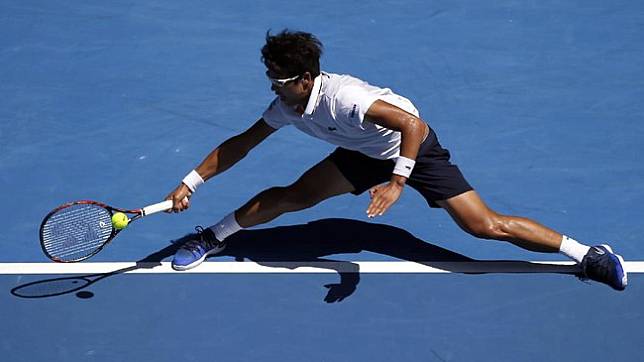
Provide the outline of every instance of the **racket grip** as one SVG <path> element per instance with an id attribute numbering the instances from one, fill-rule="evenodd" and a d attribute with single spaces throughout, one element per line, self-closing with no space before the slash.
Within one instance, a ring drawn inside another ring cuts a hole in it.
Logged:
<path id="1" fill-rule="evenodd" d="M 142 210 L 142 216 L 145 216 L 164 211 L 171 209 L 173 205 L 173 201 L 171 200 L 167 200 L 162 202 L 144 207 Z"/>

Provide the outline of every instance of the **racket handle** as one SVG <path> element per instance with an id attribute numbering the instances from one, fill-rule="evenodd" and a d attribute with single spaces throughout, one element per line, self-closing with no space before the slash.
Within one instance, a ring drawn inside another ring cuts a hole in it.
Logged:
<path id="1" fill-rule="evenodd" d="M 171 200 L 167 200 L 162 202 L 147 206 L 142 209 L 142 216 L 145 216 L 164 211 L 171 209 L 173 205 L 173 201 Z"/>

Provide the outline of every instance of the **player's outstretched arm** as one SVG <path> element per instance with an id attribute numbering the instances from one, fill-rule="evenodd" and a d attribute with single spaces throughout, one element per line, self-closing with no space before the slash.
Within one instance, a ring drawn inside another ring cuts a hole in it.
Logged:
<path id="1" fill-rule="evenodd" d="M 260 119 L 248 129 L 242 133 L 228 139 L 216 148 L 202 161 L 200 165 L 187 176 L 166 198 L 166 200 L 173 200 L 174 205 L 172 211 L 177 212 L 183 211 L 189 207 L 189 198 L 200 184 L 221 173 L 231 167 L 246 156 L 250 151 L 276 130 L 270 126 L 262 119 Z"/>
<path id="2" fill-rule="evenodd" d="M 384 214 L 390 206 L 398 200 L 408 177 L 412 170 L 421 144 L 428 128 L 427 124 L 416 116 L 388 103 L 381 100 L 376 100 L 365 114 L 365 119 L 389 129 L 401 132 L 400 156 L 393 171 L 391 179 L 389 183 L 377 186 L 370 190 L 371 201 L 367 209 L 367 216 L 372 217 L 379 216 Z"/>

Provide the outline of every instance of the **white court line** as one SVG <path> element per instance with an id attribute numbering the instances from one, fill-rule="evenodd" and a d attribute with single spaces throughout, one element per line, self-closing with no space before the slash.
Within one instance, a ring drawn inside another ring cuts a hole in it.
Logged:
<path id="1" fill-rule="evenodd" d="M 300 262 L 264 262 L 260 264 L 253 262 L 219 261 L 221 262 L 205 262 L 192 270 L 180 272 L 174 271 L 171 267 L 169 262 L 153 263 L 117 262 L 53 263 L 0 263 L 0 275 L 16 275 L 39 274 L 53 275 L 64 274 L 91 274 L 117 272 L 121 269 L 132 268 L 121 272 L 131 274 L 160 274 L 173 273 L 177 274 L 194 273 L 215 273 L 219 274 L 240 273 L 326 273 L 349 272 L 372 273 L 392 273 L 396 274 L 405 273 L 574 273 L 580 269 L 572 262 L 534 261 L 527 262 L 515 261 L 442 262 L 429 262 L 425 265 L 417 262 L 405 261 Z M 624 264 L 628 273 L 644 273 L 644 261 L 631 261 Z"/>

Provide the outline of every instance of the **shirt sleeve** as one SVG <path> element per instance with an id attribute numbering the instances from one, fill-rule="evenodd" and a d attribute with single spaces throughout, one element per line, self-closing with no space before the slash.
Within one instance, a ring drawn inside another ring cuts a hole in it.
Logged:
<path id="1" fill-rule="evenodd" d="M 283 116 L 282 106 L 278 96 L 270 104 L 264 112 L 262 116 L 265 122 L 271 127 L 275 129 L 279 129 L 284 126 L 289 124 L 285 119 L 287 118 Z"/>
<path id="2" fill-rule="evenodd" d="M 346 86 L 339 90 L 336 94 L 334 105 L 335 105 L 335 115 L 337 120 L 350 123 L 351 125 L 363 128 L 362 124 L 366 113 L 371 105 L 379 98 L 378 95 L 371 93 L 362 87 L 350 85 L 352 86 Z"/>

